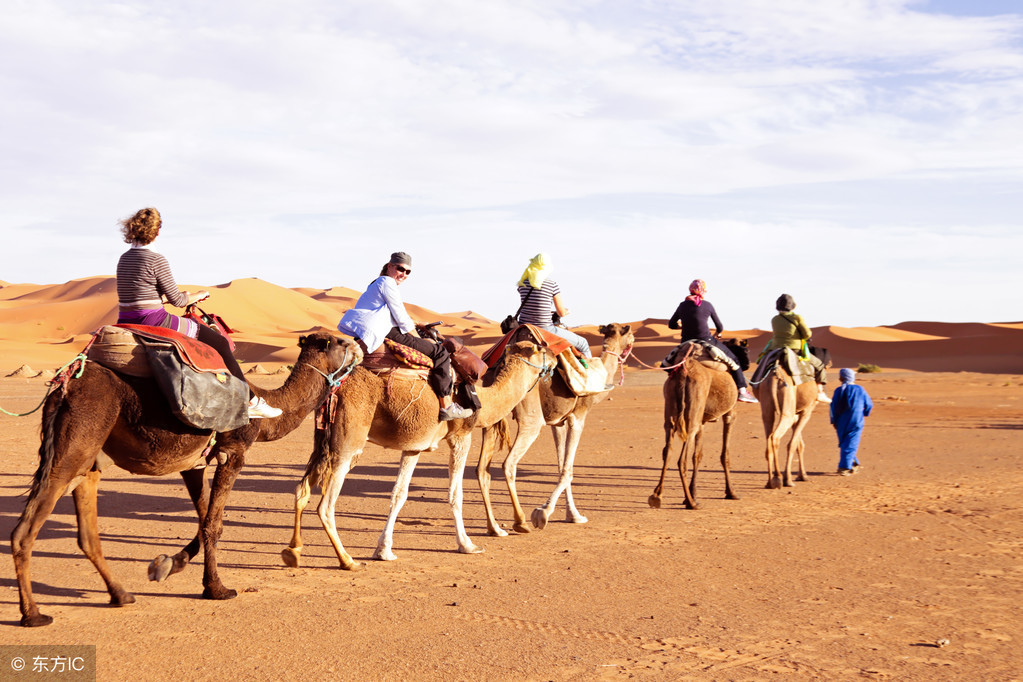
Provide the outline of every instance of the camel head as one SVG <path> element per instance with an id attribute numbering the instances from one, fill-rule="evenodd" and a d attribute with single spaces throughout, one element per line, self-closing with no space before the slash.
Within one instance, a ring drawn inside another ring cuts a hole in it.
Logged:
<path id="1" fill-rule="evenodd" d="M 635 337 L 631 329 L 631 325 L 615 323 L 599 326 L 600 333 L 604 336 L 603 343 L 603 350 L 623 355 L 632 348 L 635 341 Z"/>
<path id="2" fill-rule="evenodd" d="M 319 332 L 299 338 L 300 355 L 296 364 L 306 363 L 325 373 L 335 373 L 345 368 L 349 368 L 361 363 L 363 356 L 363 351 L 356 341 L 347 337 L 339 337 L 326 332 Z"/>

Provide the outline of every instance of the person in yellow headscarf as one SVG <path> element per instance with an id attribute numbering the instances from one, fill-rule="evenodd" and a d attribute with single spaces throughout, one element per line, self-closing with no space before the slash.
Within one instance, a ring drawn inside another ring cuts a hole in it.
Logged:
<path id="1" fill-rule="evenodd" d="M 569 315 L 569 310 L 564 303 L 559 285 L 550 277 L 551 265 L 551 258 L 546 253 L 539 253 L 532 258 L 516 284 L 522 305 L 518 315 L 518 321 L 523 324 L 531 324 L 566 339 L 586 357 L 592 357 L 589 345 L 585 338 L 554 322 L 554 313 L 559 319 Z"/>

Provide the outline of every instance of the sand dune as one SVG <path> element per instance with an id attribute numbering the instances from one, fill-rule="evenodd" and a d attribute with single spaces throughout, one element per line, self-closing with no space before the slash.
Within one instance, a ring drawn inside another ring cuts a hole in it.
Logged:
<path id="1" fill-rule="evenodd" d="M 830 349 L 836 367 L 871 363 L 889 369 L 1023 373 L 1023 322 L 963 323 L 912 321 L 890 326 L 848 328 L 832 326 L 814 328 L 814 342 Z M 5 375 L 25 365 L 40 368 L 56 368 L 71 360 L 90 338 L 91 331 L 116 320 L 116 294 L 114 277 L 90 277 L 55 285 L 0 283 L 0 371 Z M 186 290 L 208 289 L 212 297 L 201 305 L 205 310 L 219 314 L 236 330 L 237 355 L 243 363 L 260 363 L 266 371 L 274 371 L 298 357 L 298 336 L 320 330 L 333 331 L 343 312 L 353 305 L 361 291 L 340 286 L 327 289 L 281 287 L 253 277 L 217 285 L 181 285 Z M 500 338 L 498 323 L 472 311 L 442 313 L 411 303 L 406 306 L 413 318 L 422 323 L 440 322 L 443 334 L 458 336 L 473 350 L 480 353 Z M 637 338 L 635 357 L 650 365 L 657 363 L 677 342 L 678 332 L 668 328 L 666 318 L 649 318 L 631 323 Z M 726 331 L 726 337 L 747 340 L 754 360 L 771 334 L 754 329 Z M 574 329 L 598 347 L 601 337 L 596 324 Z"/>

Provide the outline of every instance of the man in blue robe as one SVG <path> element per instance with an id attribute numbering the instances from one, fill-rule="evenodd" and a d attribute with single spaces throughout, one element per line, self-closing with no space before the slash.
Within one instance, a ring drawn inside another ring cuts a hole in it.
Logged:
<path id="1" fill-rule="evenodd" d="M 835 390 L 830 407 L 830 421 L 835 428 L 839 439 L 840 457 L 838 473 L 844 476 L 852 475 L 860 466 L 856 455 L 859 445 L 865 419 L 871 412 L 873 404 L 865 389 L 855 383 L 855 371 L 843 368 L 840 372 L 841 385 Z"/>

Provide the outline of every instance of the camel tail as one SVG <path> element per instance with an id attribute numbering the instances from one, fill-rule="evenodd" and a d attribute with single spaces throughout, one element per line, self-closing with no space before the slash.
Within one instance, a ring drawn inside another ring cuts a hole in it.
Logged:
<path id="1" fill-rule="evenodd" d="M 327 429 L 315 429 L 314 434 L 314 446 L 307 465 L 303 478 L 308 480 L 311 486 L 319 486 L 320 482 L 329 480 L 336 465 L 336 458 L 331 455 L 329 445 L 331 432 Z"/>
<path id="2" fill-rule="evenodd" d="M 685 441 L 688 436 L 685 414 L 687 399 L 685 381 L 678 378 L 674 383 L 674 389 L 669 397 L 671 408 L 666 411 L 665 419 L 670 423 L 673 428 L 673 433 L 678 436 L 681 440 Z"/>
<path id="3" fill-rule="evenodd" d="M 56 423 L 64 403 L 63 397 L 55 393 L 50 396 L 45 405 L 43 411 L 41 429 L 41 443 L 38 451 L 40 460 L 32 482 L 29 494 L 30 501 L 28 506 L 34 506 L 37 492 L 48 482 L 56 453 Z M 26 507 L 26 512 L 30 511 Z"/>
<path id="4" fill-rule="evenodd" d="M 496 439 L 496 447 L 498 451 L 503 450 L 510 450 L 511 443 L 509 423 L 510 417 L 508 415 L 492 426 L 493 432 Z"/>

